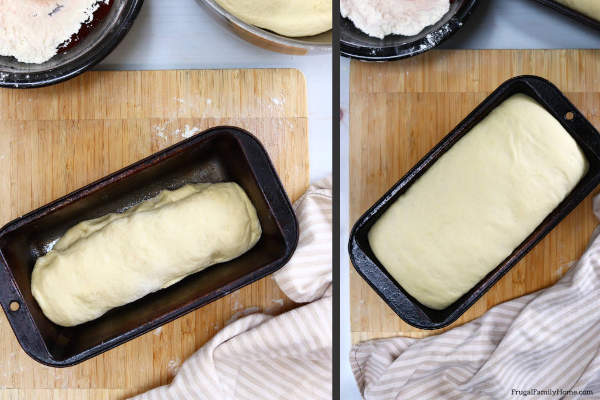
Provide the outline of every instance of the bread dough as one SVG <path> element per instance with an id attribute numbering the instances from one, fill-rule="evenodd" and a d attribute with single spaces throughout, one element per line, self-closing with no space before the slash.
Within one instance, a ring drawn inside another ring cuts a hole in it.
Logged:
<path id="1" fill-rule="evenodd" d="M 261 237 L 261 227 L 254 207 L 241 187 L 234 183 L 202 184 L 188 185 L 174 191 L 163 191 L 155 197 L 119 214 L 114 213 L 79 223 L 67 231 L 50 252 L 36 261 L 32 276 L 31 289 L 44 314 L 57 325 L 71 327 L 97 318 L 111 309 L 134 301 L 148 294 L 172 285 L 189 275 L 213 265 L 238 257 L 253 247 Z"/>
<path id="2" fill-rule="evenodd" d="M 421 304 L 437 310 L 446 308 L 466 293 L 513 252 L 573 189 L 587 171 L 588 163 L 575 141 L 554 117 L 528 96 L 517 94 L 504 101 L 432 165 L 381 217 L 369 231 L 368 240 L 376 257 L 398 283 Z"/>
<path id="3" fill-rule="evenodd" d="M 332 0 L 215 0 L 223 8 L 246 23 L 270 30 L 285 36 L 293 37 L 312 36 L 332 29 Z"/>
<path id="4" fill-rule="evenodd" d="M 588 16 L 599 21 L 600 21 L 600 0 L 557 0 L 557 2 L 575 10 Z"/>

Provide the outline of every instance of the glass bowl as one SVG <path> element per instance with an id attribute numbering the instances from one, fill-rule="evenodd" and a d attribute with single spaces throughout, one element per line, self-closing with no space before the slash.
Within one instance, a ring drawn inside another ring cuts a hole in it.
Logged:
<path id="1" fill-rule="evenodd" d="M 331 31 L 326 32 L 313 36 L 301 37 L 293 38 L 280 35 L 265 29 L 260 28 L 246 23 L 224 9 L 214 0 L 196 0 L 203 6 L 210 10 L 212 14 L 239 36 L 253 44 L 266 49 L 282 53 L 295 55 L 318 54 L 326 53 L 331 51 L 332 35 Z"/>

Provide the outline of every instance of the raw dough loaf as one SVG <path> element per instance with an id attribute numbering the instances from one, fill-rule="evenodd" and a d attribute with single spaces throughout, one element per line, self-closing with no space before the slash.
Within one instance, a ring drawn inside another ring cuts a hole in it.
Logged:
<path id="1" fill-rule="evenodd" d="M 518 94 L 504 101 L 432 165 L 382 216 L 374 225 L 368 235 L 370 245 L 376 257 L 400 285 L 419 302 L 433 309 L 445 309 L 467 292 L 514 251 L 573 189 L 587 171 L 588 163 L 575 141 L 555 118 L 536 102 L 527 96 Z"/>
<path id="2" fill-rule="evenodd" d="M 49 253 L 36 261 L 32 276 L 32 292 L 43 312 L 50 320 L 61 326 L 74 326 L 97 318 L 111 309 L 134 301 L 148 294 L 174 284 L 187 276 L 213 265 L 238 257 L 253 247 L 261 235 L 261 229 L 255 209 L 243 189 L 235 183 L 190 184 L 174 191 L 163 191 L 155 197 L 119 214 L 115 213 L 77 224 L 60 239 Z"/>
<path id="3" fill-rule="evenodd" d="M 556 0 L 560 3 L 592 18 L 600 21 L 600 0 Z"/>
<path id="4" fill-rule="evenodd" d="M 223 8 L 246 23 L 270 30 L 285 36 L 293 37 L 312 36 L 332 29 L 332 0 L 215 0 Z"/>

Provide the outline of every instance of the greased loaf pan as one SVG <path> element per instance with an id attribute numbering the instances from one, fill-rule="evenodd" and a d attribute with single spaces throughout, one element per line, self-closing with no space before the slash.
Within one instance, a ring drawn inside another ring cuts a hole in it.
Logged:
<path id="1" fill-rule="evenodd" d="M 0 230 L 0 301 L 16 337 L 27 354 L 43 364 L 58 367 L 74 365 L 121 344 L 274 272 L 285 264 L 295 249 L 298 238 L 298 226 L 291 204 L 264 148 L 256 138 L 247 132 L 233 127 L 218 127 L 203 132 L 112 174 L 9 223 Z M 163 189 L 175 189 L 189 183 L 235 181 L 245 190 L 256 209 L 263 232 L 259 241 L 250 251 L 231 261 L 219 264 L 192 275 L 172 286 L 146 296 L 132 303 L 114 309 L 95 320 L 70 328 L 58 326 L 45 317 L 32 295 L 30 286 L 32 269 L 37 258 L 46 253 L 56 241 L 71 227 L 80 222 L 114 212 L 120 212 L 156 195 Z"/>
<path id="2" fill-rule="evenodd" d="M 600 137 L 597 131 L 562 93 L 547 80 L 532 76 L 520 76 L 505 82 L 486 99 L 420 161 L 396 184 L 357 221 L 352 230 L 349 243 L 349 250 L 351 261 L 358 272 L 400 317 L 409 324 L 422 329 L 437 329 L 449 325 L 457 319 L 469 308 L 584 199 L 600 182 Z M 502 262 L 469 291 L 451 305 L 441 310 L 435 310 L 423 305 L 405 291 L 392 277 L 374 255 L 369 243 L 368 234 L 371 228 L 396 200 L 401 196 L 447 151 L 502 102 L 517 93 L 523 93 L 537 102 L 557 120 L 580 147 L 589 164 L 587 172 L 575 187 L 567 196 L 523 242 Z"/>

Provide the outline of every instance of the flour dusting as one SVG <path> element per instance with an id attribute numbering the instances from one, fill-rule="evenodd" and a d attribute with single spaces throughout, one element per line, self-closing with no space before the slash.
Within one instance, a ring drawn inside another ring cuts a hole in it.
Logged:
<path id="1" fill-rule="evenodd" d="M 225 322 L 225 326 L 230 324 L 235 321 L 241 318 L 249 315 L 254 314 L 260 311 L 260 308 L 256 307 L 250 307 L 250 308 L 237 312 L 231 316 L 231 318 Z"/>
<path id="2" fill-rule="evenodd" d="M 167 367 L 168 371 L 171 376 L 175 376 L 177 373 L 180 367 L 181 361 L 178 359 L 173 359 L 175 360 L 170 360 L 167 365 Z"/>
<path id="3" fill-rule="evenodd" d="M 369 35 L 382 39 L 387 35 L 394 34 L 408 36 L 416 35 L 426 27 L 434 24 L 442 18 L 450 9 L 450 0 L 340 0 L 341 15 L 351 20 L 357 28 Z"/>
<path id="4" fill-rule="evenodd" d="M 0 55 L 15 57 L 18 61 L 26 63 L 43 63 L 57 54 L 59 47 L 66 45 L 74 34 L 78 33 L 82 25 L 92 21 L 94 13 L 102 2 L 108 5 L 108 0 L 0 0 Z"/>
<path id="5" fill-rule="evenodd" d="M 167 125 L 168 124 L 164 124 L 162 125 L 157 125 L 153 126 L 153 128 L 156 132 L 157 136 L 164 138 L 165 136 L 165 132 Z"/>
<path id="6" fill-rule="evenodd" d="M 559 279 L 563 277 L 573 266 L 577 264 L 577 260 L 574 260 L 560 265 L 556 271 L 554 271 L 554 278 L 558 280 Z"/>
<path id="7" fill-rule="evenodd" d="M 181 133 L 181 136 L 184 138 L 188 138 L 202 131 L 201 130 L 201 129 L 197 127 L 190 127 L 190 126 L 186 124 L 185 126 L 185 130 Z"/>
<path id="8" fill-rule="evenodd" d="M 281 105 L 285 103 L 285 98 L 280 99 L 278 98 L 275 97 L 271 98 L 272 103 L 274 103 L 276 105 Z"/>
<path id="9" fill-rule="evenodd" d="M 172 119 L 162 124 L 153 125 L 152 128 L 155 132 L 157 136 L 166 140 L 169 136 L 174 137 L 189 138 L 202 131 L 202 129 L 198 127 L 186 124 L 184 128 L 178 128 L 174 130 L 169 132 L 169 128 L 172 124 L 176 120 Z"/>

